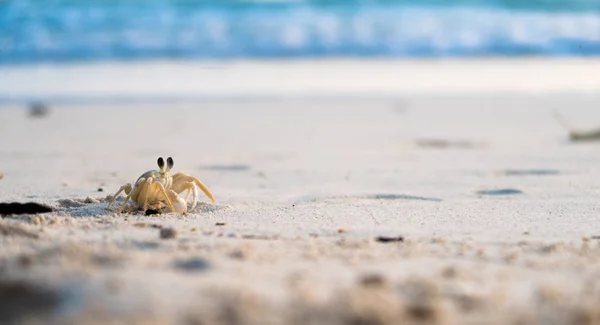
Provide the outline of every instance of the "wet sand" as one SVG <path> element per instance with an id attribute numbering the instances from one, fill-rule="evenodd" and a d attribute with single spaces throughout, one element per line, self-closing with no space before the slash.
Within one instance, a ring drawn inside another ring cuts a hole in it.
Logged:
<path id="1" fill-rule="evenodd" d="M 0 108 L 0 202 L 33 201 L 53 206 L 54 212 L 36 215 L 7 216 L 0 221 L 0 317 L 8 324 L 439 324 L 594 324 L 600 322 L 600 216 L 600 143 L 569 143 L 567 131 L 555 121 L 552 110 L 558 110 L 574 125 L 585 129 L 600 125 L 599 96 L 587 93 L 547 93 L 541 94 L 498 94 L 398 96 L 394 98 L 210 100 L 169 104 L 76 106 L 52 105 L 46 115 L 31 117 L 20 107 Z M 106 211 L 106 197 L 154 166 L 158 156 L 175 158 L 174 172 L 184 171 L 201 179 L 217 198 L 214 205 L 205 198 L 188 215 L 165 214 L 150 216 Z"/>

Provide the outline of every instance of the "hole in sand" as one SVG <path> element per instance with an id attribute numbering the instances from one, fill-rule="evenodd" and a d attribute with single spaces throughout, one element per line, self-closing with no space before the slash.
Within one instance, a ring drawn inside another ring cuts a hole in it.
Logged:
<path id="1" fill-rule="evenodd" d="M 401 194 L 377 194 L 375 195 L 365 197 L 368 198 L 372 199 L 391 200 L 415 200 L 432 201 L 439 202 L 443 200 L 441 199 L 416 196 L 405 195 Z"/>
<path id="2" fill-rule="evenodd" d="M 515 189 L 496 189 L 494 190 L 483 190 L 477 191 L 477 194 L 482 195 L 497 196 L 506 195 L 510 195 L 523 194 L 523 191 Z"/>
<path id="3" fill-rule="evenodd" d="M 534 176 L 555 175 L 561 174 L 559 170 L 547 169 L 509 169 L 502 172 L 506 175 L 511 176 L 530 176 L 530 175 Z"/>
<path id="4" fill-rule="evenodd" d="M 249 171 L 251 168 L 251 166 L 243 164 L 239 164 L 223 165 L 218 164 L 216 165 L 210 165 L 198 167 L 202 170 L 224 171 L 240 172 L 241 171 Z"/>
<path id="5" fill-rule="evenodd" d="M 424 148 L 445 149 L 451 148 L 464 149 L 471 149 L 482 148 L 483 144 L 473 142 L 465 140 L 458 140 L 434 139 L 417 139 L 414 144 L 418 147 Z"/>
<path id="6" fill-rule="evenodd" d="M 38 203 L 32 202 L 23 203 L 15 202 L 11 202 L 7 203 L 0 203 L 0 214 L 1 216 L 17 214 L 33 214 L 53 212 L 53 208 Z"/>

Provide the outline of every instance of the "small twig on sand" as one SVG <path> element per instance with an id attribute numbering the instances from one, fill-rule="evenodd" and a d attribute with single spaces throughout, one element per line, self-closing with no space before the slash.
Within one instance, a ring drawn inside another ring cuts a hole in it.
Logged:
<path id="1" fill-rule="evenodd" d="M 571 141 L 600 141 L 600 128 L 584 131 L 576 130 L 569 125 L 564 119 L 557 111 L 553 111 L 553 114 L 558 123 L 566 129 L 569 133 L 569 137 Z"/>

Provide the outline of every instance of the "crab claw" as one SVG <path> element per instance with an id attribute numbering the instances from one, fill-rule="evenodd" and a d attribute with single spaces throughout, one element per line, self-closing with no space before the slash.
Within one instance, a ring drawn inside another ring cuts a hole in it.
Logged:
<path id="1" fill-rule="evenodd" d="M 186 201 L 182 198 L 175 192 L 172 190 L 168 190 L 167 193 L 175 210 L 176 213 L 182 214 L 187 212 L 187 205 Z"/>

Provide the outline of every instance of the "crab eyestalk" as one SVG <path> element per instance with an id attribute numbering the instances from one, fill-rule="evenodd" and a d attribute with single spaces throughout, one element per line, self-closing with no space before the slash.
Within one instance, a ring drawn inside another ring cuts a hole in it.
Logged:
<path id="1" fill-rule="evenodd" d="M 167 160 L 167 169 L 165 170 L 169 171 L 173 168 L 174 164 L 174 162 L 172 158 L 173 157 L 168 157 Z"/>
<path id="2" fill-rule="evenodd" d="M 161 157 L 159 157 L 157 161 L 157 163 L 161 171 L 163 170 L 165 163 L 163 158 Z"/>

